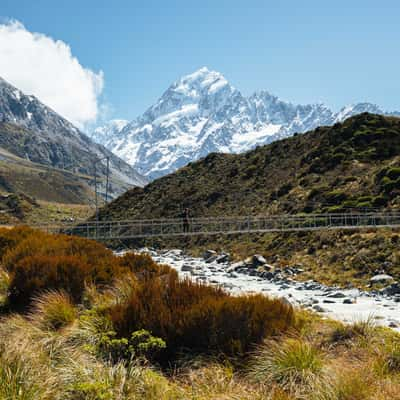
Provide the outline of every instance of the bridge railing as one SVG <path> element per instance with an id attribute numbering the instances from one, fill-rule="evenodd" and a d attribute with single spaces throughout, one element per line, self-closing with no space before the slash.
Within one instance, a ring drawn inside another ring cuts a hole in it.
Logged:
<path id="1" fill-rule="evenodd" d="M 81 224 L 43 225 L 38 227 L 49 232 L 58 232 L 96 239 L 123 239 L 153 237 L 208 234 L 228 234 L 252 232 L 270 232 L 323 229 L 342 229 L 374 227 L 395 227 L 400 226 L 400 213 L 378 212 L 362 213 L 308 214 L 224 217 L 194 218 L 190 220 L 189 229 L 185 231 L 182 219 L 158 219 L 136 220 L 106 221 L 92 221 Z"/>

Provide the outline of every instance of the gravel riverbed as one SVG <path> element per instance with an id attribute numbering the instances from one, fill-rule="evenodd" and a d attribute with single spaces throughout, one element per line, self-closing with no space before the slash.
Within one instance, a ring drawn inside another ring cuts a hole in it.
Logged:
<path id="1" fill-rule="evenodd" d="M 162 251 L 157 251 L 150 249 L 141 249 L 138 251 L 148 253 L 156 262 L 169 265 L 176 270 L 182 276 L 220 286 L 233 294 L 246 293 L 263 293 L 269 296 L 284 298 L 294 306 L 310 309 L 324 316 L 346 322 L 351 322 L 373 318 L 377 324 L 387 326 L 400 331 L 400 286 L 393 284 L 386 290 L 371 292 L 367 292 L 356 289 L 343 289 L 336 287 L 329 287 L 314 281 L 299 282 L 294 277 L 303 271 L 295 268 L 289 270 L 292 276 L 276 272 L 271 272 L 271 266 L 263 265 L 263 260 L 261 256 L 253 256 L 258 264 L 232 263 L 223 255 L 211 255 L 207 258 L 196 258 L 185 255 L 182 250 L 177 249 Z"/>

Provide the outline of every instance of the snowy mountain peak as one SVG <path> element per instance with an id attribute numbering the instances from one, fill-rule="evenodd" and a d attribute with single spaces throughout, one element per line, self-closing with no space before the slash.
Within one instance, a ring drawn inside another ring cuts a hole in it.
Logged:
<path id="1" fill-rule="evenodd" d="M 122 119 L 114 119 L 109 121 L 105 124 L 94 129 L 94 131 L 89 135 L 93 138 L 100 144 L 104 144 L 114 136 L 118 134 L 129 122 L 129 121 Z"/>
<path id="2" fill-rule="evenodd" d="M 373 113 L 387 114 L 377 106 L 369 103 L 360 103 L 346 107 L 336 113 L 324 104 L 313 104 L 299 105 L 287 102 L 264 90 L 255 93 L 248 97 L 244 96 L 228 82 L 222 74 L 204 67 L 179 79 L 168 88 L 156 103 L 152 106 L 140 117 L 118 130 L 107 128 L 107 134 L 104 134 L 104 128 L 97 128 L 92 136 L 137 169 L 141 173 L 151 178 L 155 178 L 171 172 L 212 152 L 227 152 L 236 153 L 292 135 L 297 132 L 304 132 L 322 125 L 331 125 L 354 115 L 367 111 Z M 399 113 L 388 113 L 394 115 L 400 115 Z"/>
<path id="3" fill-rule="evenodd" d="M 210 94 L 216 92 L 222 88 L 229 85 L 228 81 L 224 77 L 223 75 L 218 72 L 214 71 L 210 71 L 207 67 L 203 67 L 193 73 L 183 77 L 173 84 L 171 88 L 175 91 L 189 96 L 205 94 L 206 93 Z"/>

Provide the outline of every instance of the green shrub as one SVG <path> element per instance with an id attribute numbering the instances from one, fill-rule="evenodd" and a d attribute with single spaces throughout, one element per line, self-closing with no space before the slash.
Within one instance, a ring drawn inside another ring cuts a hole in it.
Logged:
<path id="1" fill-rule="evenodd" d="M 327 201 L 328 202 L 336 204 L 339 204 L 346 200 L 348 197 L 349 196 L 345 193 L 337 190 L 333 191 L 332 191 L 325 194 L 325 197 Z"/>
<path id="2" fill-rule="evenodd" d="M 123 360 L 131 360 L 134 358 L 143 358 L 149 360 L 153 359 L 158 353 L 166 348 L 166 344 L 164 340 L 153 336 L 147 330 L 140 330 L 132 333 L 130 338 L 117 338 L 117 335 L 115 331 L 109 331 L 102 334 L 98 343 L 95 349 L 96 354 L 102 358 L 113 362 L 117 362 Z"/>
<path id="3" fill-rule="evenodd" d="M 395 180 L 400 177 L 400 167 L 392 167 L 387 170 L 385 175 L 389 177 L 391 180 Z"/>

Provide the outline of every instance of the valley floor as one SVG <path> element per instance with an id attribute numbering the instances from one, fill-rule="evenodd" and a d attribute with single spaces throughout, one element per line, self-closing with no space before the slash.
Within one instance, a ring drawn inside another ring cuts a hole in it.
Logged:
<path id="1" fill-rule="evenodd" d="M 141 252 L 148 252 L 156 262 L 169 265 L 178 271 L 181 276 L 223 287 L 226 290 L 235 294 L 252 293 L 262 293 L 266 295 L 285 299 L 294 305 L 309 309 L 325 317 L 336 319 L 347 323 L 351 323 L 356 321 L 372 319 L 376 324 L 393 328 L 400 332 L 400 305 L 397 294 L 390 295 L 380 292 L 368 292 L 357 289 L 343 289 L 336 286 L 327 286 L 311 280 L 302 282 L 290 277 L 280 275 L 265 277 L 265 273 L 258 273 L 255 267 L 243 268 L 240 263 L 220 262 L 214 261 L 208 262 L 201 258 L 187 256 L 179 249 L 156 252 L 148 249 L 141 249 Z"/>

